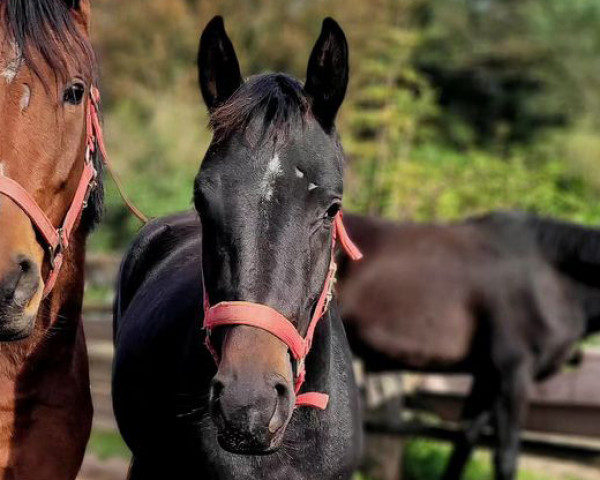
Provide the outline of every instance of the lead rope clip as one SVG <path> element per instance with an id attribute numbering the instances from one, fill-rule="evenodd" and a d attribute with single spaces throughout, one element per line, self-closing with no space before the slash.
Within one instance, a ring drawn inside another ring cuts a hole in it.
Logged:
<path id="1" fill-rule="evenodd" d="M 328 290 L 324 304 L 323 309 L 323 315 L 327 311 L 333 298 L 334 293 L 335 285 L 337 281 L 336 275 L 337 271 L 337 264 L 334 260 L 330 267 L 330 272 L 329 274 L 331 278 L 328 288 Z"/>

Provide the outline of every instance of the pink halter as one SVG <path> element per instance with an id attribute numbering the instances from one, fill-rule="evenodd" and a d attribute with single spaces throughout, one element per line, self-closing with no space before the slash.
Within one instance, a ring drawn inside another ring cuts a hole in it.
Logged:
<path id="1" fill-rule="evenodd" d="M 335 217 L 332 229 L 331 258 L 328 272 L 305 338 L 300 335 L 293 324 L 283 315 L 269 306 L 250 302 L 238 301 L 225 301 L 211 307 L 205 287 L 204 292 L 204 328 L 207 332 L 206 339 L 206 345 L 218 365 L 219 357 L 210 339 L 212 330 L 218 327 L 237 325 L 247 325 L 267 331 L 279 339 L 288 346 L 296 366 L 294 374 L 295 380 L 296 407 L 307 406 L 323 410 L 327 407 L 330 396 L 324 393 L 312 392 L 298 394 L 306 378 L 305 360 L 311 349 L 313 339 L 316 326 L 327 310 L 332 297 L 336 271 L 335 250 L 338 238 L 346 253 L 354 260 L 362 259 L 362 254 L 348 236 L 342 221 L 342 215 L 340 211 Z"/>

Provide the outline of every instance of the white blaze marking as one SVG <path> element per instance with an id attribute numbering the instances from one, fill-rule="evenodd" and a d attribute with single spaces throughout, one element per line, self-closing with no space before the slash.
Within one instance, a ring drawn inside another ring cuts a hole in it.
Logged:
<path id="1" fill-rule="evenodd" d="M 272 199 L 276 179 L 283 173 L 281 167 L 281 165 L 278 154 L 275 154 L 273 158 L 268 162 L 266 170 L 265 175 L 262 180 L 260 188 L 262 193 L 263 198 L 268 201 Z"/>
<path id="2" fill-rule="evenodd" d="M 12 46 L 14 53 L 14 55 L 12 59 L 8 61 L 4 68 L 0 73 L 1 77 L 5 78 L 7 83 L 11 83 L 17 75 L 18 71 L 22 64 L 22 54 L 16 43 L 13 43 Z"/>

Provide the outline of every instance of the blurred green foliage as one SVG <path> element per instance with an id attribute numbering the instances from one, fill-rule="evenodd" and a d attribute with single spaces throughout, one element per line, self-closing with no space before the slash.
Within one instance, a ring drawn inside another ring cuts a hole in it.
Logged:
<path id="1" fill-rule="evenodd" d="M 303 79 L 308 57 L 324 16 L 333 15 L 347 32 L 351 55 L 351 84 L 338 123 L 348 159 L 346 207 L 356 211 L 400 219 L 431 220 L 454 219 L 492 209 L 523 209 L 589 223 L 599 223 L 600 153 L 600 28 L 600 2 L 591 0 L 225 0 L 218 2 L 205 0 L 99 0 L 94 3 L 93 36 L 101 65 L 106 133 L 109 150 L 132 198 L 153 217 L 191 207 L 193 179 L 210 139 L 207 116 L 197 89 L 195 59 L 199 35 L 206 22 L 217 13 L 224 15 L 245 76 L 266 71 L 285 71 Z M 109 185 L 106 221 L 92 239 L 94 249 L 123 249 L 138 227 Z"/>
<path id="2" fill-rule="evenodd" d="M 131 459 L 131 453 L 125 443 L 117 432 L 111 430 L 93 429 L 87 446 L 88 452 L 92 453 L 102 460 L 105 460 L 113 458 L 121 458 L 127 460 Z"/>

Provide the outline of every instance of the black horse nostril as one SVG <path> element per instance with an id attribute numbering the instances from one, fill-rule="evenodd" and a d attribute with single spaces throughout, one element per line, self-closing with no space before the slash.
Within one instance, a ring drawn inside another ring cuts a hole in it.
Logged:
<path id="1" fill-rule="evenodd" d="M 224 389 L 224 385 L 223 382 L 218 379 L 214 378 L 211 382 L 210 389 L 210 398 L 211 402 L 218 402 Z"/>
<path id="2" fill-rule="evenodd" d="M 271 434 L 274 434 L 280 430 L 286 423 L 289 411 L 291 400 L 291 391 L 286 383 L 276 380 L 273 386 L 277 394 L 277 400 L 275 409 L 269 423 L 268 428 Z"/>
<path id="3" fill-rule="evenodd" d="M 275 386 L 275 389 L 277 393 L 278 397 L 286 397 L 289 395 L 289 391 L 288 386 L 281 382 L 277 382 Z"/>
<path id="4" fill-rule="evenodd" d="M 211 382 L 209 392 L 209 398 L 210 412 L 212 417 L 216 424 L 222 426 L 225 420 L 225 415 L 222 408 L 221 402 L 221 398 L 223 391 L 225 387 L 223 383 L 219 380 L 215 378 Z"/>

